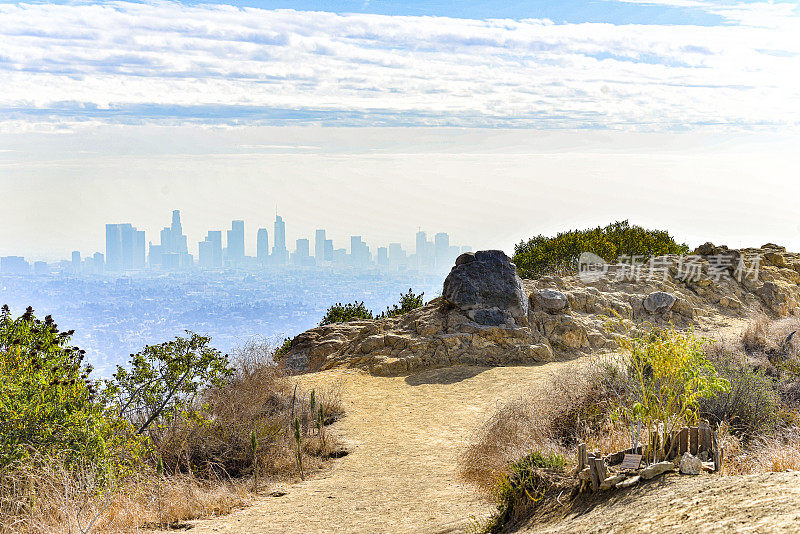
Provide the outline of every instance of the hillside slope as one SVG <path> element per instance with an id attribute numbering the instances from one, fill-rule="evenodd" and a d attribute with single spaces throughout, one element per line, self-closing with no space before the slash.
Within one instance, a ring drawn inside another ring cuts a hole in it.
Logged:
<path id="1" fill-rule="evenodd" d="M 800 531 L 800 471 L 736 476 L 706 476 L 690 477 L 675 475 L 664 477 L 653 483 L 639 486 L 618 493 L 608 501 L 571 508 L 551 508 L 547 514 L 541 514 L 518 532 L 532 533 L 544 532 L 556 534 L 669 533 L 795 533 Z"/>

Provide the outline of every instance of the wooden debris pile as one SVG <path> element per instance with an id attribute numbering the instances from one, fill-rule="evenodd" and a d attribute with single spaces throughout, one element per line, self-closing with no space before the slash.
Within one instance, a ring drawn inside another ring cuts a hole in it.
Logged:
<path id="1" fill-rule="evenodd" d="M 663 444 L 658 433 L 653 431 L 646 447 L 638 446 L 604 456 L 599 452 L 588 453 L 585 443 L 578 446 L 576 476 L 578 482 L 573 493 L 605 491 L 615 488 L 620 489 L 632 486 L 643 480 L 648 480 L 677 469 L 684 474 L 699 474 L 703 471 L 710 472 L 718 472 L 722 469 L 723 452 L 716 435 L 707 422 L 701 422 L 698 426 L 686 427 L 672 433 Z"/>

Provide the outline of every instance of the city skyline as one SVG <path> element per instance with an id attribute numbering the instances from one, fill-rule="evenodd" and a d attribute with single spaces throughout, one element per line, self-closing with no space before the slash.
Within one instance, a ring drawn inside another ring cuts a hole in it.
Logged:
<path id="1" fill-rule="evenodd" d="M 104 253 L 96 251 L 84 255 L 82 251 L 72 250 L 68 261 L 62 258 L 51 261 L 72 270 L 74 274 L 88 273 L 93 274 L 151 270 L 174 271 L 201 269 L 249 269 L 271 267 L 347 266 L 357 268 L 375 267 L 390 270 L 442 271 L 450 267 L 459 254 L 473 250 L 469 245 L 451 245 L 449 233 L 437 232 L 428 239 L 428 234 L 419 227 L 415 234 L 413 251 L 404 249 L 402 243 L 397 241 L 371 247 L 358 235 L 349 235 L 349 247 L 336 248 L 333 239 L 327 239 L 326 228 L 315 229 L 313 241 L 306 237 L 297 237 L 293 250 L 287 246 L 286 223 L 277 212 L 273 226 L 273 245 L 270 252 L 269 229 L 262 227 L 255 229 L 255 255 L 248 254 L 245 220 L 233 219 L 228 230 L 210 229 L 204 238 L 197 242 L 197 254 L 190 253 L 190 238 L 184 233 L 180 210 L 172 210 L 171 225 L 162 228 L 157 242 L 147 238 L 147 233 L 130 223 L 106 223 L 105 228 L 105 244 Z M 9 274 L 45 274 L 49 272 L 48 262 L 15 255 L 2 256 L 2 272 Z"/>

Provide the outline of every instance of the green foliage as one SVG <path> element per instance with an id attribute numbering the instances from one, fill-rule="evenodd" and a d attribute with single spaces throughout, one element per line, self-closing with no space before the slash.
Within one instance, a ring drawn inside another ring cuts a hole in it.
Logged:
<path id="1" fill-rule="evenodd" d="M 680 425 L 695 423 L 698 417 L 701 399 L 712 397 L 721 392 L 730 392 L 730 383 L 720 376 L 706 356 L 705 348 L 707 341 L 691 332 L 682 333 L 669 329 L 654 329 L 641 335 L 621 338 L 622 356 L 629 378 L 629 397 L 620 410 L 625 419 L 630 423 L 640 420 L 648 432 L 659 432 L 663 443 Z M 651 455 L 648 460 L 656 461 Z"/>
<path id="2" fill-rule="evenodd" d="M 418 308 L 422 307 L 425 303 L 423 299 L 424 295 L 424 292 L 417 295 L 409 288 L 408 292 L 404 294 L 401 294 L 399 303 L 387 308 L 378 318 L 383 319 L 402 315 Z"/>
<path id="3" fill-rule="evenodd" d="M 337 323 L 348 322 L 356 320 L 365 319 L 370 320 L 374 319 L 373 312 L 367 308 L 362 301 L 345 304 L 337 303 L 328 309 L 320 324 L 322 326 Z"/>
<path id="4" fill-rule="evenodd" d="M 283 356 L 289 352 L 291 348 L 292 339 L 287 337 L 277 349 L 275 349 L 274 354 L 275 358 L 279 358 Z"/>
<path id="5" fill-rule="evenodd" d="M 525 515 L 527 511 L 533 508 L 543 499 L 545 495 L 554 485 L 553 473 L 562 473 L 566 465 L 566 458 L 562 455 L 555 452 L 543 452 L 536 450 L 509 465 L 507 471 L 499 478 L 495 491 L 495 496 L 497 503 L 497 511 L 483 528 L 484 532 L 494 533 L 504 531 L 507 526 L 515 520 Z"/>
<path id="6" fill-rule="evenodd" d="M 13 462 L 25 460 L 32 454 L 63 458 L 68 465 L 88 462 L 102 471 L 112 474 L 137 459 L 141 451 L 141 442 L 133 437 L 126 423 L 107 410 L 98 398 L 95 384 L 90 378 L 91 366 L 83 364 L 85 351 L 69 345 L 73 331 L 60 332 L 52 317 L 48 316 L 43 320 L 36 319 L 30 306 L 20 318 L 12 318 L 8 306 L 3 306 L 0 316 L 0 468 Z"/>
<path id="7" fill-rule="evenodd" d="M 714 397 L 700 400 L 700 411 L 702 416 L 707 418 L 712 422 L 727 422 L 732 432 L 744 438 L 749 439 L 772 430 L 779 423 L 780 401 L 780 393 L 775 380 L 764 374 L 763 370 L 755 370 L 742 358 L 729 354 L 722 354 L 715 363 L 719 373 L 730 385 L 730 389 L 719 393 Z"/>
<path id="8" fill-rule="evenodd" d="M 161 419 L 169 419 L 179 415 L 185 410 L 190 410 L 197 395 L 210 387 L 223 385 L 232 372 L 227 356 L 208 346 L 212 338 L 187 331 L 187 337 L 176 337 L 173 341 L 147 346 L 141 351 L 132 355 L 127 367 L 118 366 L 112 380 L 106 381 L 104 395 L 118 406 L 119 414 L 132 422 L 140 434 Z"/>
<path id="9" fill-rule="evenodd" d="M 553 237 L 539 235 L 516 245 L 513 260 L 517 267 L 521 276 L 530 278 L 553 272 L 575 272 L 580 254 L 584 252 L 592 252 L 610 262 L 622 256 L 636 256 L 644 258 L 667 254 L 683 254 L 688 252 L 687 244 L 679 244 L 665 231 L 646 229 L 636 225 L 632 226 L 626 220 L 591 229 L 562 232 Z"/>
<path id="10" fill-rule="evenodd" d="M 357 320 L 385 319 L 405 314 L 424 305 L 424 292 L 416 295 L 410 287 L 407 293 L 401 294 L 399 302 L 393 305 L 377 316 L 365 306 L 363 302 L 355 302 L 346 304 L 338 303 L 330 307 L 320 323 L 320 326 L 336 323 L 347 322 Z"/>

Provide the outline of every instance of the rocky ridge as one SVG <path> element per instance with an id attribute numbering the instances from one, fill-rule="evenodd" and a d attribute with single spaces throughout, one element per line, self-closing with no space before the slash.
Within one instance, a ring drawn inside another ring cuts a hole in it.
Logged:
<path id="1" fill-rule="evenodd" d="M 313 371 L 339 367 L 359 367 L 377 375 L 393 375 L 456 364 L 500 365 L 546 361 L 590 352 L 614 350 L 623 331 L 608 330 L 609 318 L 618 316 L 635 323 L 673 324 L 679 328 L 697 326 L 711 329 L 723 325 L 731 318 L 741 318 L 758 312 L 777 317 L 800 313 L 800 254 L 788 253 L 784 248 L 769 243 L 758 249 L 733 250 L 706 243 L 687 259 L 672 255 L 656 258 L 645 264 L 602 266 L 602 276 L 546 276 L 533 280 L 520 280 L 514 265 L 502 251 L 482 251 L 460 255 L 444 283 L 442 296 L 405 315 L 381 320 L 348 322 L 316 327 L 295 337 L 283 361 L 295 371 Z"/>

